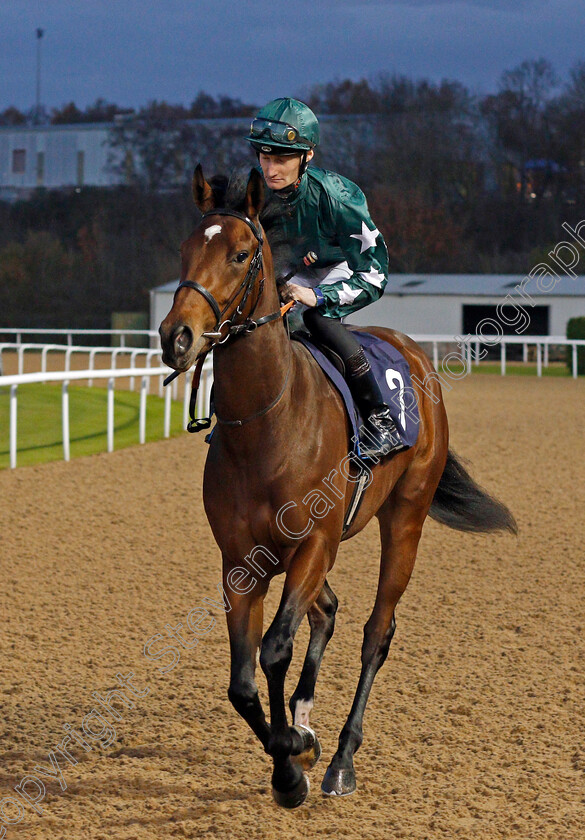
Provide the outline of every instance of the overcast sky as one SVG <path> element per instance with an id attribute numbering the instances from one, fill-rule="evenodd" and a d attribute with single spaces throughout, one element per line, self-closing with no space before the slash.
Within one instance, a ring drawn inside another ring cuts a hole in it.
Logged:
<path id="1" fill-rule="evenodd" d="M 375 77 L 379 73 L 401 73 L 413 78 L 458 79 L 480 93 L 495 90 L 500 73 L 530 58 L 547 57 L 563 77 L 576 61 L 585 60 L 585 0 L 338 0 L 0 0 L 0 111 L 12 104 L 24 110 L 34 105 L 36 78 L 36 27 L 46 29 L 42 44 L 42 101 L 50 108 L 73 100 L 83 108 L 100 96 L 119 105 L 138 106 L 155 99 L 188 105 L 200 89 L 215 95 L 224 94 L 259 104 L 275 96 L 298 95 L 312 84 L 347 78 Z"/>

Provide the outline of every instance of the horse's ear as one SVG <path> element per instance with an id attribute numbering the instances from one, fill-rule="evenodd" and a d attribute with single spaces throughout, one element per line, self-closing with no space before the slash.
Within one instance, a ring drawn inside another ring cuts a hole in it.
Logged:
<path id="1" fill-rule="evenodd" d="M 215 202 L 212 189 L 205 179 L 200 162 L 195 169 L 192 184 L 193 197 L 197 206 L 202 213 L 206 213 L 215 208 Z"/>
<path id="2" fill-rule="evenodd" d="M 263 206 L 265 194 L 263 178 L 257 169 L 253 169 L 250 175 L 246 192 L 246 213 L 249 218 L 257 218 Z"/>

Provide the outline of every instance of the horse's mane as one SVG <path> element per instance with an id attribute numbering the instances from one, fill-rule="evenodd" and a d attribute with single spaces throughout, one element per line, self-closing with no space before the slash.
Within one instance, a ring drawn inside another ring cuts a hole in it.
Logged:
<path id="1" fill-rule="evenodd" d="M 284 203 L 270 192 L 260 214 L 260 222 L 264 230 L 269 243 L 273 258 L 274 269 L 277 285 L 282 282 L 286 274 L 294 267 L 295 260 L 293 247 L 294 243 L 286 239 L 278 222 L 282 217 L 285 211 Z M 208 181 L 213 193 L 216 206 L 245 213 L 246 190 L 250 174 L 249 169 L 235 171 L 229 176 L 222 174 L 216 174 Z"/>

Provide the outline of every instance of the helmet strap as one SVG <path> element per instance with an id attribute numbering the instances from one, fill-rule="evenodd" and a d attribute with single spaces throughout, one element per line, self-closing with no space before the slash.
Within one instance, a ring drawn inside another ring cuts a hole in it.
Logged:
<path id="1" fill-rule="evenodd" d="M 308 165 L 307 157 L 307 153 L 308 152 L 304 151 L 300 160 L 299 167 L 299 171 L 297 180 L 289 188 L 289 195 L 293 193 L 299 188 L 303 177 L 307 169 Z"/>
<path id="2" fill-rule="evenodd" d="M 299 182 L 297 183 L 297 187 L 308 166 L 307 156 L 307 152 L 303 151 L 300 163 L 299 170 Z"/>

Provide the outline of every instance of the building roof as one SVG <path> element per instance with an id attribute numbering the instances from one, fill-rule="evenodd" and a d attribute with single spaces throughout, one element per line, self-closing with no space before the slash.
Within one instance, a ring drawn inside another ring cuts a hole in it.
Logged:
<path id="1" fill-rule="evenodd" d="M 77 123 L 33 125 L 27 124 L 20 124 L 0 126 L 0 134 L 20 134 L 25 133 L 35 135 L 48 133 L 54 134 L 81 131 L 92 132 L 110 130 L 115 124 L 111 122 L 81 122 Z"/>
<path id="2" fill-rule="evenodd" d="M 432 295 L 439 296 L 464 296 L 504 298 L 508 294 L 514 296 L 518 294 L 517 288 L 525 279 L 525 275 L 483 274 L 390 274 L 388 283 L 385 290 L 385 295 L 408 296 Z M 560 274 L 555 287 L 549 292 L 545 292 L 545 285 L 551 278 L 545 278 L 542 290 L 538 288 L 536 278 L 530 278 L 524 285 L 524 293 L 534 298 L 541 297 L 560 296 L 585 297 L 585 274 L 575 278 Z M 179 280 L 173 280 L 151 290 L 157 292 L 173 292 L 178 284 Z"/>
<path id="3" fill-rule="evenodd" d="M 502 298 L 508 295 L 515 296 L 519 294 L 517 287 L 524 281 L 524 293 L 537 297 L 542 295 L 563 296 L 585 296 L 585 276 L 571 277 L 563 275 L 558 268 L 559 279 L 549 293 L 545 288 L 553 281 L 546 276 L 541 283 L 542 289 L 537 284 L 537 277 L 525 279 L 527 275 L 485 274 L 391 274 L 384 294 L 395 295 L 445 295 L 495 297 Z"/>
<path id="4" fill-rule="evenodd" d="M 24 133 L 36 135 L 48 133 L 53 134 L 81 131 L 95 132 L 108 131 L 119 125 L 132 124 L 131 116 L 137 119 L 138 115 L 122 116 L 111 121 L 62 123 L 50 123 L 35 125 L 24 123 L 12 125 L 0 126 L 0 133 L 13 134 L 19 134 Z M 249 126 L 250 117 L 217 117 L 215 118 L 194 118 L 177 121 L 177 124 L 184 123 L 195 126 L 199 125 L 206 126 L 224 126 L 225 124 L 237 126 Z"/>

